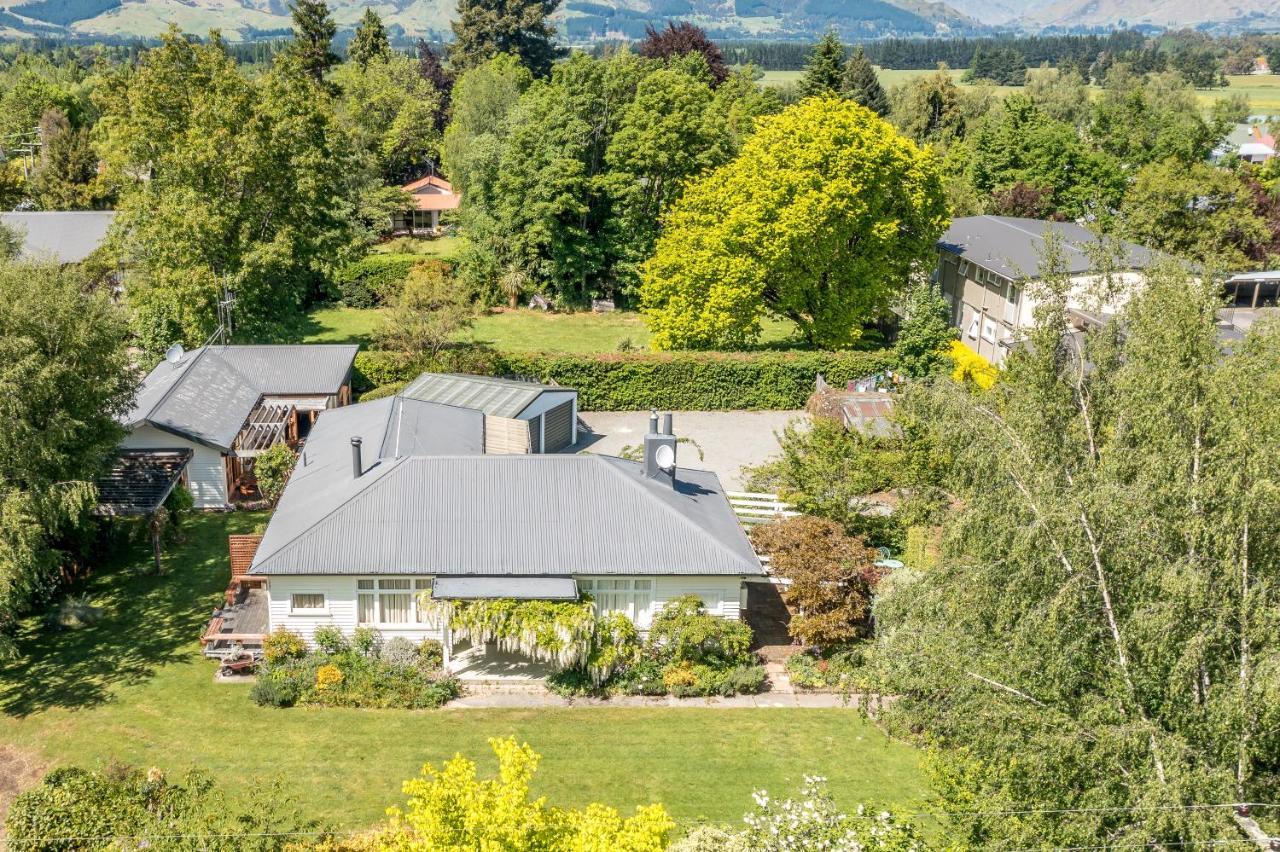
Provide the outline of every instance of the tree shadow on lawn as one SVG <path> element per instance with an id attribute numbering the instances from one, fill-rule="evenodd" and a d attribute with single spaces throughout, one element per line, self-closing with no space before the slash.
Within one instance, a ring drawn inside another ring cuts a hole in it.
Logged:
<path id="1" fill-rule="evenodd" d="M 164 664 L 194 659 L 197 653 L 195 643 L 229 578 L 226 533 L 249 528 L 257 516 L 245 515 L 196 514 L 188 521 L 184 541 L 169 553 L 165 575 L 145 574 L 150 567 L 149 548 L 129 546 L 124 554 L 108 559 L 88 580 L 77 585 L 71 593 L 87 595 L 94 605 L 102 608 L 105 616 L 95 624 L 74 630 L 52 626 L 44 613 L 24 620 L 16 638 L 20 656 L 0 666 L 0 712 L 19 717 L 55 708 L 84 708 L 110 701 L 112 688 L 146 681 Z"/>

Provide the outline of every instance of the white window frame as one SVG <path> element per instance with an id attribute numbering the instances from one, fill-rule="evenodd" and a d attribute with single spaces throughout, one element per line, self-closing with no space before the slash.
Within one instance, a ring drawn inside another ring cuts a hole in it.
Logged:
<path id="1" fill-rule="evenodd" d="M 591 594 L 597 616 L 619 611 L 638 626 L 648 626 L 655 612 L 655 597 L 656 585 L 653 578 L 645 577 L 625 577 L 598 576 L 577 578 L 580 591 Z M 602 607 L 601 595 L 607 595 L 624 600 L 623 607 Z M 614 584 L 621 582 L 627 585 L 623 588 L 600 589 L 598 583 L 607 582 Z"/>
<path id="2" fill-rule="evenodd" d="M 1021 292 L 1020 288 L 1011 283 L 1007 287 L 1007 295 L 1004 307 L 1004 321 L 1011 325 L 1016 323 L 1018 304 L 1020 298 Z"/>
<path id="3" fill-rule="evenodd" d="M 399 575 L 395 576 L 372 576 L 355 578 L 355 614 L 357 626 L 376 628 L 382 630 L 408 630 L 437 631 L 442 627 L 439 614 L 423 606 L 421 599 L 423 595 L 429 595 L 433 586 L 433 577 Z M 410 595 L 409 619 L 401 622 L 388 622 L 384 620 L 383 595 Z M 360 620 L 360 598 L 365 595 L 372 595 L 375 620 L 368 622 Z M 408 581 L 409 589 L 385 588 L 381 587 L 384 581 Z M 372 588 L 362 588 L 361 583 L 372 583 Z"/>
<path id="4" fill-rule="evenodd" d="M 996 343 L 998 339 L 997 334 L 999 326 L 997 322 L 992 318 L 984 315 L 982 323 L 982 339 L 991 343 Z"/>
<path id="5" fill-rule="evenodd" d="M 979 334 L 981 319 L 981 313 L 974 308 L 965 335 L 971 339 L 977 340 Z"/>
<path id="6" fill-rule="evenodd" d="M 290 591 L 289 602 L 289 615 L 308 616 L 329 615 L 328 598 L 323 592 L 311 590 Z M 296 607 L 295 602 L 299 596 L 318 596 L 321 600 L 321 605 L 317 607 Z"/>

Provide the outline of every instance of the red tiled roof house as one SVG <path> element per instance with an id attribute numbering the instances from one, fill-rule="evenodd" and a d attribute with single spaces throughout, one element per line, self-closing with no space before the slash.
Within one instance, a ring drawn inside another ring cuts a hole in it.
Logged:
<path id="1" fill-rule="evenodd" d="M 441 211 L 454 210 L 459 206 L 461 197 L 447 180 L 435 175 L 431 175 L 400 187 L 413 198 L 413 206 L 405 210 L 396 212 L 393 216 L 393 231 L 412 233 L 416 231 L 434 232 L 439 231 Z"/>

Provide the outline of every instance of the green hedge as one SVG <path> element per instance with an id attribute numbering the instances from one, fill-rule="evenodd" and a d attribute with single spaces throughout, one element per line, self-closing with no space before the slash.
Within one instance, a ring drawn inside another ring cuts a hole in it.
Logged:
<path id="1" fill-rule="evenodd" d="M 412 268 L 419 264 L 442 264 L 447 272 L 452 270 L 451 265 L 439 259 L 418 254 L 386 254 L 372 253 L 357 261 L 341 268 L 335 273 L 333 281 L 337 298 L 346 306 L 356 308 L 366 308 L 379 306 L 388 302 L 396 296 Z"/>
<path id="2" fill-rule="evenodd" d="M 588 411 L 639 410 L 649 408 L 681 410 L 801 409 L 814 390 L 816 375 L 820 373 L 834 386 L 890 368 L 892 353 L 886 350 L 864 352 L 736 353 L 608 353 L 598 354 L 496 353 L 489 350 L 459 349 L 447 351 L 439 364 L 409 361 L 392 352 L 364 351 L 357 358 L 357 389 L 362 390 L 408 380 L 425 370 L 525 376 L 578 389 L 580 409 Z"/>

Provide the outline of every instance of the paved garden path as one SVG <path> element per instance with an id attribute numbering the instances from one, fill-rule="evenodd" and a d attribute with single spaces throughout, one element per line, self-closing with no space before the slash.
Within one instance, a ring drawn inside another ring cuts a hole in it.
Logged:
<path id="1" fill-rule="evenodd" d="M 545 691 L 504 689 L 492 691 L 473 688 L 466 695 L 449 703 L 444 709 L 575 707 L 653 707 L 722 708 L 841 708 L 857 709 L 859 697 L 828 693 L 790 693 L 768 692 L 757 695 L 743 695 L 725 698 L 695 698 L 620 696 L 608 699 L 564 698 Z"/>

